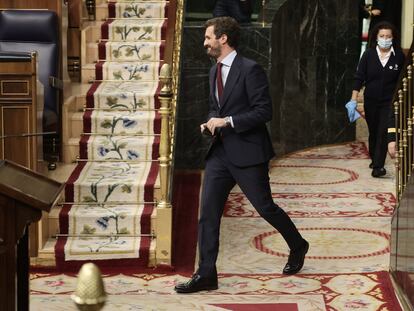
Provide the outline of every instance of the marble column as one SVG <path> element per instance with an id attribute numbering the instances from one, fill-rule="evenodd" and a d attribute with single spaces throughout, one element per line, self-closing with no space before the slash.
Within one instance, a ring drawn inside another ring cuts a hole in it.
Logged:
<path id="1" fill-rule="evenodd" d="M 337 143 L 353 140 L 355 136 L 355 130 L 354 125 L 348 122 L 344 106 L 351 96 L 353 76 L 358 62 L 358 1 L 352 0 L 333 1 L 329 0 L 289 0 L 282 4 L 274 17 L 272 25 L 271 89 L 274 111 L 273 119 L 271 124 L 272 138 L 276 151 L 279 155 L 317 145 Z"/>

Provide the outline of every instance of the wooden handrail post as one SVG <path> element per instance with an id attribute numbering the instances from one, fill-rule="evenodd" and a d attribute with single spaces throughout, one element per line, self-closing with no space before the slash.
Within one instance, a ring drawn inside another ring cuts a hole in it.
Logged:
<path id="1" fill-rule="evenodd" d="M 159 160 L 161 198 L 157 205 L 157 220 L 156 231 L 157 243 L 156 254 L 157 264 L 171 264 L 171 244 L 172 226 L 171 189 L 170 185 L 171 175 L 171 129 L 170 122 L 171 114 L 172 90 L 171 83 L 172 81 L 171 68 L 169 64 L 164 64 L 161 69 L 160 74 L 160 81 L 163 86 L 158 97 L 160 101 L 161 105 L 159 112 L 161 117 L 161 134 L 159 151 L 160 155 Z"/>
<path id="2" fill-rule="evenodd" d="M 171 80 L 172 80 L 171 73 L 171 69 L 168 64 L 164 64 L 161 69 L 160 76 L 160 80 L 163 86 L 160 92 L 159 99 L 161 103 L 161 107 L 159 111 L 161 118 L 161 133 L 159 153 L 160 153 L 159 161 L 160 165 L 161 198 L 160 203 L 165 203 L 170 202 L 169 186 L 171 161 L 170 130 L 171 103 L 172 99 Z"/>

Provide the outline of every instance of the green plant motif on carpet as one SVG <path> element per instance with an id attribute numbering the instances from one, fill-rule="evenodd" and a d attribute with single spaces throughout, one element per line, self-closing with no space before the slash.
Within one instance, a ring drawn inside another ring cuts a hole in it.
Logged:
<path id="1" fill-rule="evenodd" d="M 137 160 L 141 157 L 138 151 L 131 149 L 127 150 L 126 153 L 127 159 L 125 159 L 121 152 L 121 149 L 125 149 L 129 146 L 127 141 L 121 142 L 123 138 L 116 140 L 113 136 L 107 135 L 104 143 L 98 147 L 98 154 L 107 160 Z M 109 153 L 115 154 L 115 156 L 110 156 L 106 157 Z"/>
<path id="2" fill-rule="evenodd" d="M 147 9 L 139 6 L 141 5 L 137 4 L 130 4 L 125 7 L 125 10 L 123 14 L 122 14 L 124 18 L 129 18 L 133 17 L 140 18 L 145 14 L 146 10 Z"/>
<path id="3" fill-rule="evenodd" d="M 122 41 L 126 41 L 131 33 L 139 33 L 141 30 L 142 32 L 136 39 L 135 37 L 133 41 L 146 40 L 151 40 L 152 38 L 151 33 L 152 35 L 153 29 L 154 30 L 152 26 L 142 26 L 144 27 L 138 26 L 133 26 L 131 27 L 127 25 L 123 25 L 125 26 L 115 26 L 115 33 L 120 35 Z"/>
<path id="4" fill-rule="evenodd" d="M 106 97 L 106 103 L 105 103 L 110 109 L 115 110 L 120 110 L 124 109 L 129 111 L 130 112 L 134 112 L 140 108 L 142 108 L 148 105 L 142 98 L 138 100 L 137 97 L 136 93 L 133 94 L 133 101 L 129 105 L 125 103 L 121 104 L 119 102 L 120 99 L 127 99 L 128 97 L 126 94 L 122 93 L 117 96 L 110 96 Z"/>
<path id="5" fill-rule="evenodd" d="M 141 73 L 145 73 L 149 71 L 149 67 L 151 67 L 147 64 L 139 64 L 135 65 L 124 65 L 122 69 L 124 70 L 113 71 L 113 79 L 116 80 L 141 80 L 142 78 L 140 74 Z M 126 75 L 123 74 L 126 73 Z"/>
<path id="6" fill-rule="evenodd" d="M 137 45 L 139 44 L 122 44 L 112 51 L 112 54 L 114 58 L 119 59 L 123 57 L 123 56 L 128 57 L 132 57 L 135 53 L 137 58 L 137 59 L 142 61 L 151 59 L 152 55 L 150 54 L 146 54 L 140 55 L 140 51 L 148 45 L 143 44 Z"/>
<path id="7" fill-rule="evenodd" d="M 106 205 L 101 205 L 101 208 L 107 211 L 108 215 L 100 217 L 95 221 L 96 225 L 102 230 L 105 231 L 109 229 L 110 222 L 114 222 L 115 226 L 115 232 L 110 232 L 109 235 L 128 235 L 132 232 L 126 227 L 120 228 L 120 220 L 125 219 L 127 216 L 125 212 L 117 212 L 111 208 L 104 206 Z M 105 239 L 108 239 L 101 242 L 97 248 L 93 248 L 87 245 L 82 246 L 85 248 L 87 248 L 92 252 L 99 252 L 102 248 L 106 247 L 111 246 L 115 243 L 119 243 L 119 236 L 112 236 Z M 81 233 L 85 235 L 94 235 L 98 229 L 96 227 L 85 224 Z M 83 238 L 87 240 L 87 237 Z"/>

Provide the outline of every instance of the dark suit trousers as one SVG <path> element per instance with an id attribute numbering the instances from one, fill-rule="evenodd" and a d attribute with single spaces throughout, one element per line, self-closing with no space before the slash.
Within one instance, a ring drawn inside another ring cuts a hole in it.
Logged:
<path id="1" fill-rule="evenodd" d="M 391 108 L 389 102 L 383 103 L 379 103 L 375 101 L 364 99 L 364 108 L 366 121 L 368 126 L 369 134 L 369 152 L 374 168 L 383 168 L 385 161 L 387 153 L 387 136 L 388 120 Z"/>
<path id="2" fill-rule="evenodd" d="M 296 249 L 302 247 L 303 243 L 303 239 L 293 223 L 286 213 L 273 202 L 269 182 L 268 167 L 268 163 L 242 168 L 234 166 L 228 159 L 225 151 L 221 142 L 217 142 L 207 159 L 203 184 L 201 203 L 201 211 L 198 230 L 199 256 L 199 268 L 198 273 L 203 276 L 213 276 L 217 274 L 215 263 L 217 259 L 219 247 L 219 243 L 220 225 L 225 203 L 232 188 L 237 183 L 243 192 L 261 216 L 277 230 L 279 231 L 291 249 Z"/>

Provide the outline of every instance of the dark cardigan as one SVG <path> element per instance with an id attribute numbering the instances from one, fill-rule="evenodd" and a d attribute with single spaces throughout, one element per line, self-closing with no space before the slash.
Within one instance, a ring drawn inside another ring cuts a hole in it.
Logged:
<path id="1" fill-rule="evenodd" d="M 384 68 L 381 63 L 375 48 L 370 48 L 365 51 L 360 60 L 355 76 L 354 86 L 353 89 L 358 91 L 365 85 L 364 98 L 371 102 L 376 102 L 379 104 L 383 104 L 390 103 L 394 94 L 395 88 L 398 81 L 399 75 L 404 63 L 404 55 L 401 49 L 394 49 L 395 55 L 393 52 Z"/>

